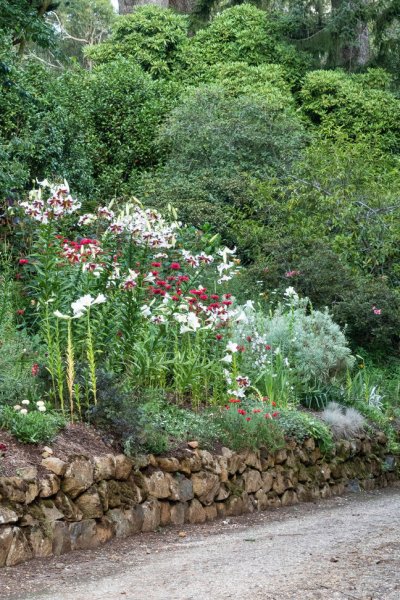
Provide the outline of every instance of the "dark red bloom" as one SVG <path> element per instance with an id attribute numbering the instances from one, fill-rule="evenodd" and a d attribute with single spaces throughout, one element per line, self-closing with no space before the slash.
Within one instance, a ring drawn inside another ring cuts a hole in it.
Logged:
<path id="1" fill-rule="evenodd" d="M 219 340 L 223 339 L 223 336 L 220 334 L 218 334 L 215 336 L 217 340 Z"/>
<path id="2" fill-rule="evenodd" d="M 152 262 L 151 265 L 153 267 L 159 267 L 157 268 L 161 267 L 161 263 L 159 262 Z"/>
<path id="3" fill-rule="evenodd" d="M 179 270 L 181 269 L 181 265 L 178 263 L 177 262 L 173 262 L 172 264 L 171 262 L 170 269 L 175 270 Z"/>
<path id="4" fill-rule="evenodd" d="M 17 315 L 24 315 L 25 311 L 25 309 L 18 309 L 16 312 Z"/>
<path id="5" fill-rule="evenodd" d="M 273 402 L 271 403 L 273 407 L 276 407 L 276 402 L 275 401 L 271 401 Z"/>
<path id="6" fill-rule="evenodd" d="M 215 294 L 213 294 L 210 296 L 212 298 L 210 299 L 219 300 L 219 295 Z"/>
<path id="7" fill-rule="evenodd" d="M 20 259 L 19 261 L 19 265 L 24 265 L 29 264 L 29 260 L 27 259 Z"/>
<path id="8" fill-rule="evenodd" d="M 207 300 L 208 298 L 207 294 L 201 294 L 200 297 L 201 300 Z"/>
<path id="9" fill-rule="evenodd" d="M 279 413 L 278 412 L 274 412 L 272 415 L 273 418 L 274 416 L 274 418 L 279 416 Z"/>
<path id="10" fill-rule="evenodd" d="M 4 452 L 7 451 L 7 447 L 6 444 L 0 442 L 0 452 Z"/>
<path id="11" fill-rule="evenodd" d="M 265 347 L 265 349 L 268 350 L 266 351 L 271 350 L 271 346 L 267 344 Z"/>
<path id="12" fill-rule="evenodd" d="M 243 415 L 243 416 L 246 415 L 246 411 L 243 409 L 239 409 L 237 410 L 238 414 Z"/>
<path id="13" fill-rule="evenodd" d="M 250 416 L 249 418 L 248 416 L 246 419 L 247 422 L 251 420 Z"/>
<path id="14" fill-rule="evenodd" d="M 266 419 L 271 419 L 271 417 L 270 413 L 267 413 L 264 415 Z"/>
<path id="15" fill-rule="evenodd" d="M 240 399 L 233 397 L 229 399 L 229 403 L 240 403 Z"/>
<path id="16" fill-rule="evenodd" d="M 172 300 L 176 302 L 179 302 L 180 300 L 179 296 L 174 296 L 176 295 L 172 296 Z"/>
<path id="17" fill-rule="evenodd" d="M 252 341 L 252 337 L 251 336 L 247 336 L 246 338 L 247 342 L 251 343 L 250 342 Z"/>
<path id="18" fill-rule="evenodd" d="M 239 352 L 243 352 L 245 351 L 245 347 L 242 345 L 238 345 L 237 347 L 237 351 Z"/>

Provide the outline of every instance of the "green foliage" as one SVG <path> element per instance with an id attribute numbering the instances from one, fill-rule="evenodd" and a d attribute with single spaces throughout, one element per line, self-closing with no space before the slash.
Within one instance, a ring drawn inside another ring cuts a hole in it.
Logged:
<path id="1" fill-rule="evenodd" d="M 25 414 L 15 411 L 12 407 L 4 406 L 0 408 L 0 428 L 4 428 L 14 435 L 20 442 L 30 444 L 38 444 L 51 442 L 66 424 L 65 419 L 60 415 L 56 413 L 33 411 Z"/>
<path id="2" fill-rule="evenodd" d="M 171 11 L 157 6 L 143 6 L 138 8 L 131 14 L 119 18 L 115 23 L 111 37 L 104 43 L 93 46 L 86 51 L 87 57 L 99 64 L 109 62 L 121 57 L 134 61 L 144 70 L 155 77 L 164 77 L 169 76 L 179 63 L 181 50 L 187 42 L 187 18 Z"/>
<path id="3" fill-rule="evenodd" d="M 220 441 L 225 445 L 233 450 L 252 449 L 258 449 L 263 446 L 273 453 L 278 449 L 284 446 L 284 436 L 280 425 L 280 421 L 277 417 L 277 413 L 272 417 L 270 407 L 265 405 L 259 401 L 247 400 L 237 404 L 228 404 L 221 412 L 219 419 L 221 431 Z"/>
<path id="4" fill-rule="evenodd" d="M 245 3 L 225 10 L 216 15 L 207 28 L 198 31 L 189 44 L 184 47 L 182 52 L 183 60 L 187 65 L 187 71 L 190 77 L 196 79 L 207 71 L 210 66 L 219 63 L 243 61 L 251 65 L 260 65 L 264 63 L 272 63 L 281 64 L 285 70 L 287 78 L 292 82 L 298 81 L 304 73 L 308 60 L 307 56 L 279 38 L 276 25 L 267 12 L 260 10 L 250 4 Z"/>
<path id="5" fill-rule="evenodd" d="M 329 453 L 333 447 L 333 439 L 332 434 L 328 426 L 315 416 L 305 412 L 294 410 L 281 410 L 278 422 L 287 437 L 291 437 L 299 441 L 302 441 L 307 438 L 312 437 L 317 441 L 320 448 L 324 453 Z"/>
<path id="6" fill-rule="evenodd" d="M 318 128 L 323 135 L 335 138 L 339 132 L 341 137 L 344 133 L 351 141 L 360 141 L 365 140 L 386 151 L 400 152 L 400 102 L 396 96 L 386 90 L 371 86 L 372 79 L 356 75 L 348 75 L 343 72 L 337 71 L 315 71 L 307 74 L 300 94 L 303 111 Z"/>
<path id="7" fill-rule="evenodd" d="M 181 217 L 187 222 L 201 227 L 206 220 L 224 235 L 227 242 L 234 243 L 231 227 L 233 223 L 245 218 L 252 179 L 276 175 L 289 168 L 303 142 L 303 132 L 301 124 L 292 110 L 282 110 L 260 95 L 242 95 L 234 97 L 222 87 L 211 85 L 196 89 L 173 111 L 161 130 L 160 143 L 168 158 L 166 165 L 155 174 L 150 173 L 139 182 L 140 196 L 147 202 L 160 206 L 172 202 L 177 208 Z"/>
<path id="8" fill-rule="evenodd" d="M 58 5 L 57 1 L 53 2 L 50 0 L 0 0 L 0 33 L 11 36 L 13 45 L 18 47 L 19 53 L 22 54 L 26 46 L 27 42 L 34 42 L 40 46 L 47 47 L 52 41 L 54 34 L 45 19 L 46 13 L 55 9 Z"/>

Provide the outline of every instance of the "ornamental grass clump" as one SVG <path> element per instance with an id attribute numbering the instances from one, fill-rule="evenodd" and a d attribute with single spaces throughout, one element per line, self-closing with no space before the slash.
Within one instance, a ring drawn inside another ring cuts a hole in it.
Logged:
<path id="1" fill-rule="evenodd" d="M 330 427 L 335 438 L 338 439 L 349 439 L 353 438 L 364 429 L 366 423 L 364 418 L 359 411 L 354 408 L 347 408 L 335 402 L 331 402 L 327 406 L 321 413 L 321 417 Z"/>

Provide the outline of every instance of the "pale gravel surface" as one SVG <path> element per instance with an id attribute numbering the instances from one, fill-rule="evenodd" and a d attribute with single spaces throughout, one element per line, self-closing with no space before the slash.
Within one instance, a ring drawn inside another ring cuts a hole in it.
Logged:
<path id="1" fill-rule="evenodd" d="M 400 600 L 400 487 L 344 497 L 236 518 L 204 525 L 164 529 L 155 534 L 143 534 L 124 540 L 116 540 L 93 551 L 71 553 L 62 557 L 34 561 L 0 571 L 0 600 L 7 600 L 240 600 L 345 600 Z M 184 531 L 187 537 L 179 537 L 179 531 Z"/>

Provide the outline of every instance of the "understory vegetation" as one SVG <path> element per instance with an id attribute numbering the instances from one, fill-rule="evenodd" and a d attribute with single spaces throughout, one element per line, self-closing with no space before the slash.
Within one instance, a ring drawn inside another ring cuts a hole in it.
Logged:
<path id="1" fill-rule="evenodd" d="M 285 437 L 315 437 L 327 452 L 335 440 L 378 428 L 386 432 L 391 450 L 398 450 L 400 413 L 400 159 L 400 107 L 398 74 L 399 22 L 393 2 L 363 3 L 353 15 L 327 8 L 328 3 L 278 2 L 229 6 L 200 1 L 191 16 L 152 6 L 140 7 L 127 16 L 116 16 L 106 0 L 61 3 L 39 10 L 29 2 L 0 2 L 0 426 L 25 443 L 49 443 L 68 422 L 84 421 L 100 429 L 127 452 L 164 452 L 194 439 L 206 447 L 282 447 Z M 360 51 L 360 25 L 369 48 Z M 305 40 L 314 36 L 320 39 L 319 51 Z"/>

